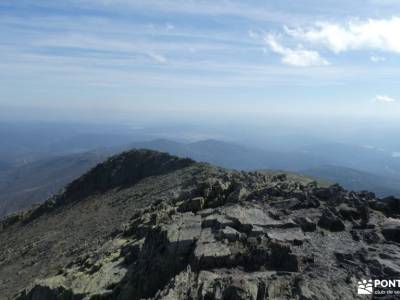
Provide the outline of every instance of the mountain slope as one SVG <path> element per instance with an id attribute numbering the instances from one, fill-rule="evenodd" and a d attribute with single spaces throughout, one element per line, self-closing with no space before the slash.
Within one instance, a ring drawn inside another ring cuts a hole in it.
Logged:
<path id="1" fill-rule="evenodd" d="M 0 295 L 7 299 L 232 299 L 357 299 L 357 281 L 363 278 L 385 278 L 400 276 L 400 219 L 400 200 L 393 198 L 379 202 L 373 194 L 348 192 L 338 186 L 322 187 L 305 177 L 257 172 L 236 172 L 152 151 L 136 150 L 116 156 L 99 165 L 67 187 L 66 191 L 33 210 L 5 219 L 0 225 Z"/>
<path id="2" fill-rule="evenodd" d="M 174 172 L 170 175 L 161 176 L 170 167 L 174 169 L 192 164 L 192 161 L 174 158 L 156 153 L 143 151 L 137 151 L 131 155 L 124 154 L 99 165 L 84 176 L 70 184 L 64 193 L 48 201 L 37 208 L 17 217 L 9 217 L 0 226 L 4 228 L 0 234 L 0 295 L 12 299 L 12 294 L 22 287 L 27 287 L 34 279 L 50 275 L 56 275 L 62 267 L 72 263 L 83 253 L 94 254 L 99 247 L 109 241 L 111 234 L 122 227 L 138 210 L 156 201 L 160 201 L 175 196 L 176 186 L 191 173 L 180 175 Z M 133 183 L 140 178 L 145 180 L 141 183 L 123 188 L 124 184 Z M 109 191 L 102 193 L 103 186 L 102 181 L 107 179 Z M 168 160 L 155 165 L 155 169 L 150 168 L 158 159 L 164 157 Z M 145 170 L 140 168 L 140 163 L 150 163 Z M 145 176 L 150 174 L 159 176 L 146 180 Z M 90 191 L 91 195 L 85 199 L 80 198 Z M 131 167 L 131 172 L 125 173 L 127 167 Z M 118 185 L 121 191 L 113 190 Z"/>

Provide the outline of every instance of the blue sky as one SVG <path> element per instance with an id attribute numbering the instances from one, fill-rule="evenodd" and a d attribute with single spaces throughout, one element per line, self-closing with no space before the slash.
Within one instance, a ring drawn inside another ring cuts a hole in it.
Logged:
<path id="1" fill-rule="evenodd" d="M 53 109 L 53 113 L 80 112 L 84 116 L 86 111 L 97 114 L 151 114 L 232 115 L 252 115 L 261 117 L 270 114 L 298 115 L 303 114 L 388 117 L 398 118 L 400 96 L 400 2 L 395 0 L 277 1 L 253 1 L 215 0 L 211 1 L 153 0 L 2 0 L 0 4 L 0 101 L 2 109 Z"/>

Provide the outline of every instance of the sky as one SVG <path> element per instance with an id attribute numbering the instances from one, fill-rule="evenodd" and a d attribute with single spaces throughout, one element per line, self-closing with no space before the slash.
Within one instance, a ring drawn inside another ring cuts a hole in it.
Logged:
<path id="1" fill-rule="evenodd" d="M 81 118 L 112 118 L 124 120 L 139 118 L 151 120 L 163 116 L 192 119 L 206 116 L 210 119 L 239 118 L 249 119 L 310 117 L 317 116 L 323 118 L 335 116 L 350 118 L 398 119 L 400 108 L 400 2 L 396 0 L 304 0 L 241 1 L 231 0 L 36 0 L 1 0 L 0 5 L 0 118 L 29 117 L 62 119 L 77 116 Z"/>

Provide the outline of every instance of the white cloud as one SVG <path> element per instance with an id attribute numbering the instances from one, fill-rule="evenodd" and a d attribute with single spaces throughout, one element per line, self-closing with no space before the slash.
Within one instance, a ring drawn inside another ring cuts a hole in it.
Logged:
<path id="1" fill-rule="evenodd" d="M 163 56 L 160 54 L 153 52 L 147 52 L 148 56 L 158 63 L 163 64 L 165 64 L 167 61 L 167 59 Z"/>
<path id="2" fill-rule="evenodd" d="M 306 50 L 299 46 L 298 48 L 294 49 L 289 48 L 285 47 L 278 42 L 274 36 L 270 34 L 265 39 L 265 41 L 271 50 L 281 56 L 282 63 L 293 66 L 299 67 L 320 66 L 329 65 L 329 62 L 322 58 L 318 52 L 314 51 Z"/>
<path id="3" fill-rule="evenodd" d="M 371 56 L 370 59 L 372 62 L 377 63 L 386 61 L 386 57 L 378 56 Z"/>
<path id="4" fill-rule="evenodd" d="M 291 36 L 295 38 L 304 40 L 312 43 L 326 46 L 327 48 L 336 53 L 352 50 L 358 50 L 373 49 L 382 51 L 400 53 L 400 17 L 393 17 L 389 19 L 370 19 L 366 21 L 351 21 L 344 25 L 333 23 L 316 23 L 313 28 L 309 29 L 297 28 L 293 29 L 285 28 L 286 32 Z"/>
<path id="5" fill-rule="evenodd" d="M 389 96 L 385 95 L 376 95 L 375 100 L 375 102 L 385 104 L 390 104 L 396 102 L 396 99 L 393 98 Z"/>

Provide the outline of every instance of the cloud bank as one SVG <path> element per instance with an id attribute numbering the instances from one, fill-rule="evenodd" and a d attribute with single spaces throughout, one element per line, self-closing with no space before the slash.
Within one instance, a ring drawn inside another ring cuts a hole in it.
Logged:
<path id="1" fill-rule="evenodd" d="M 281 56 L 282 63 L 293 66 L 299 67 L 320 66 L 329 65 L 329 62 L 321 57 L 319 53 L 315 51 L 311 51 L 304 49 L 299 46 L 295 49 L 288 48 L 280 44 L 274 36 L 270 34 L 265 39 L 266 44 L 269 46 L 272 51 Z"/>
<path id="2" fill-rule="evenodd" d="M 396 102 L 396 99 L 393 98 L 389 96 L 385 95 L 376 95 L 375 100 L 375 102 L 383 104 L 390 104 Z"/>
<path id="3" fill-rule="evenodd" d="M 370 59 L 372 62 L 377 63 L 386 61 L 386 57 L 378 56 L 371 56 Z"/>
<path id="4" fill-rule="evenodd" d="M 335 23 L 316 23 L 313 27 L 308 29 L 300 28 L 296 28 L 292 29 L 285 27 L 285 32 L 293 38 L 309 42 L 315 45 L 324 46 L 336 54 L 347 51 L 354 50 L 378 50 L 388 52 L 400 53 L 400 17 L 393 17 L 389 19 L 370 19 L 366 21 L 352 21 L 343 25 Z"/>

